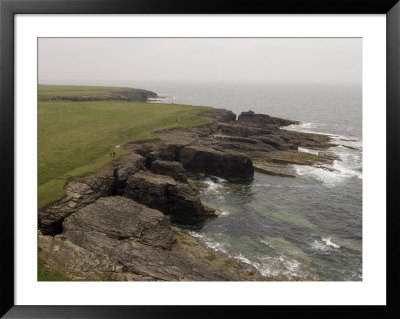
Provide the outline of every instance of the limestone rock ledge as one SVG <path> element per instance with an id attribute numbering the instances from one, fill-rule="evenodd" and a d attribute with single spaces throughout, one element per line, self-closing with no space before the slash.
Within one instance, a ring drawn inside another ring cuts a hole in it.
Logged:
<path id="1" fill-rule="evenodd" d="M 254 174 L 254 170 L 252 162 L 250 158 L 244 154 L 232 152 L 221 152 L 210 148 L 191 146 L 187 146 L 180 152 L 180 161 L 185 169 L 191 172 L 206 176 L 207 175 L 213 175 L 229 179 L 247 179 L 252 178 Z"/>
<path id="2" fill-rule="evenodd" d="M 242 268 L 231 260 L 217 255 L 203 248 L 192 238 L 180 230 L 170 225 L 169 218 L 160 212 L 120 196 L 99 198 L 95 203 L 86 206 L 64 220 L 64 229 L 62 234 L 52 237 L 39 234 L 40 256 L 51 266 L 61 272 L 66 276 L 75 280 L 114 280 L 118 281 L 133 280 L 178 281 L 185 280 L 208 281 L 255 280 L 265 280 L 267 279 Z"/>

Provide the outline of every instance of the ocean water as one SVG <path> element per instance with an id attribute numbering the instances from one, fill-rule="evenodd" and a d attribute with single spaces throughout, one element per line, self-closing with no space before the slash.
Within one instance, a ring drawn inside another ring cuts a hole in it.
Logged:
<path id="1" fill-rule="evenodd" d="M 256 172 L 253 181 L 234 182 L 210 176 L 204 179 L 208 186 L 201 195 L 202 202 L 216 204 L 223 212 L 222 216 L 207 221 L 201 229 L 190 229 L 191 234 L 201 240 L 206 246 L 252 267 L 265 275 L 286 275 L 326 281 L 362 281 L 362 87 L 351 87 L 312 85 L 234 84 L 144 83 L 140 85 L 133 82 L 130 86 L 153 90 L 163 97 L 162 102 L 197 105 L 206 105 L 233 110 L 237 115 L 242 111 L 252 110 L 258 113 L 301 121 L 301 125 L 293 125 L 284 129 L 330 134 L 337 146 L 329 148 L 341 158 L 329 166 L 321 167 L 295 165 L 298 177 L 294 178 L 272 176 Z M 299 149 L 305 152 L 316 152 L 308 149 Z"/>

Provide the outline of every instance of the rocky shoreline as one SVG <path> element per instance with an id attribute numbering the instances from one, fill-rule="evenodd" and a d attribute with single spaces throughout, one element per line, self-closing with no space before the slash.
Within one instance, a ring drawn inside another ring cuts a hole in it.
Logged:
<path id="1" fill-rule="evenodd" d="M 202 281 L 215 280 L 296 280 L 300 278 L 277 277 L 271 278 L 260 276 L 255 270 L 208 250 L 200 245 L 195 238 L 172 224 L 200 224 L 209 218 L 217 218 L 220 213 L 217 208 L 205 206 L 198 196 L 202 184 L 196 181 L 199 177 L 211 175 L 228 179 L 251 180 L 255 170 L 268 174 L 292 177 L 296 176 L 291 164 L 306 165 L 326 165 L 336 159 L 326 149 L 333 146 L 329 136 L 291 131 L 281 127 L 300 123 L 251 112 L 242 112 L 237 119 L 235 114 L 228 110 L 214 109 L 201 114 L 213 120 L 212 124 L 186 129 L 175 129 L 157 132 L 159 139 L 143 142 L 132 142 L 123 146 L 130 154 L 121 157 L 95 173 L 85 176 L 78 180 L 70 180 L 65 187 L 66 197 L 40 210 L 38 215 L 39 235 L 39 254 L 46 262 L 69 278 L 76 280 L 165 280 L 169 281 L 188 280 Z M 316 150 L 319 155 L 298 151 L 299 147 Z"/>

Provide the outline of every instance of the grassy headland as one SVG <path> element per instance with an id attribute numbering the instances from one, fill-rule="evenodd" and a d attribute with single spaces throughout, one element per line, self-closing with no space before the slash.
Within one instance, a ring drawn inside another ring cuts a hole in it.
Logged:
<path id="1" fill-rule="evenodd" d="M 41 100 L 49 100 L 47 99 L 63 96 L 70 96 L 70 97 L 74 96 L 78 97 L 81 96 L 90 95 L 105 94 L 115 90 L 122 90 L 123 88 L 116 87 L 94 86 L 84 86 L 62 85 L 38 85 L 38 99 Z"/>
<path id="2" fill-rule="evenodd" d="M 64 185 L 69 178 L 76 178 L 99 169 L 114 159 L 126 153 L 121 146 L 128 141 L 152 139 L 157 137 L 153 132 L 159 130 L 180 127 L 189 127 L 207 124 L 210 120 L 197 116 L 201 112 L 210 108 L 193 106 L 153 103 L 145 103 L 129 101 L 90 101 L 80 102 L 49 100 L 58 96 L 84 96 L 96 94 L 103 94 L 119 88 L 111 87 L 59 86 L 39 85 L 38 91 L 38 206 L 41 208 L 58 199 L 64 195 Z M 109 151 L 115 151 L 115 158 L 109 156 Z"/>

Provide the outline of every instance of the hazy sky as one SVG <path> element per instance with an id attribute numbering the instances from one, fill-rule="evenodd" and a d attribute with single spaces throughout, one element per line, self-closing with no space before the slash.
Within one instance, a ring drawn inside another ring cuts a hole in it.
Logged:
<path id="1" fill-rule="evenodd" d="M 139 81 L 217 81 L 285 83 L 324 83 L 361 84 L 362 76 L 362 39 L 358 38 L 39 38 L 39 84 L 77 84 L 114 85 Z"/>

